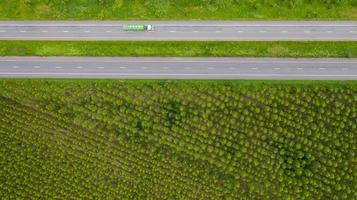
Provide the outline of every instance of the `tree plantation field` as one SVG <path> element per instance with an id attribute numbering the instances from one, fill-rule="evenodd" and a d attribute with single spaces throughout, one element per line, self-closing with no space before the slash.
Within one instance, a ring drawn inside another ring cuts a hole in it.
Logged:
<path id="1" fill-rule="evenodd" d="M 356 146 L 357 81 L 292 81 L 176 81 L 104 80 L 0 79 L 0 196 L 4 199 L 354 199 L 356 195 Z"/>
<path id="2" fill-rule="evenodd" d="M 0 19 L 7 20 L 46 19 L 67 20 L 74 19 L 89 20 L 87 19 L 100 20 L 105 19 L 130 20 L 137 19 L 141 20 L 158 19 L 203 19 L 209 20 L 257 19 L 317 19 L 321 20 L 336 19 L 354 20 L 357 19 L 357 0 L 84 0 L 2 0 L 0 3 Z"/>

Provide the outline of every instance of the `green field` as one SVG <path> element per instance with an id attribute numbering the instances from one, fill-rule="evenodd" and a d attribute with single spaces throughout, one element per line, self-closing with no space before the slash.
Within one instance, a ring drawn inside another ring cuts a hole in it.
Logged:
<path id="1" fill-rule="evenodd" d="M 165 81 L 77 80 L 14 79 L 0 79 L 0 195 L 2 199 L 211 199 L 352 199 L 356 196 L 356 144 L 357 82 L 335 81 Z"/>
<path id="2" fill-rule="evenodd" d="M 244 19 L 346 19 L 348 20 L 357 19 L 357 2 L 354 0 L 258 0 L 181 0 L 177 1 L 173 0 L 88 0 L 84 1 L 80 0 L 53 0 L 49 1 L 39 0 L 2 0 L 0 3 L 0 19 L 100 19 L 117 19 L 124 20 L 140 19 L 144 20 L 155 19 L 221 19 L 225 20 Z"/>
<path id="3" fill-rule="evenodd" d="M 141 42 L 137 41 L 49 41 L 0 41 L 0 56 L 165 56 L 163 57 L 172 56 L 176 57 L 185 56 L 189 57 L 194 56 L 241 57 L 352 57 L 357 58 L 357 42 L 181 42 L 177 41 L 172 42 L 166 41 L 154 42 L 145 41 Z"/>

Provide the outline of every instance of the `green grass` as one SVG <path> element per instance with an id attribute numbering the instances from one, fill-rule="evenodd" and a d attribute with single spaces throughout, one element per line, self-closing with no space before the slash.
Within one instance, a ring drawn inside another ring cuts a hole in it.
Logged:
<path id="1" fill-rule="evenodd" d="M 357 42 L 171 42 L 167 41 L 155 42 L 143 42 L 133 41 L 131 42 L 121 41 L 33 41 L 0 41 L 0 56 L 165 56 L 195 56 L 256 57 L 357 57 Z"/>
<path id="2" fill-rule="evenodd" d="M 340 0 L 336 1 L 326 0 L 288 0 L 284 1 L 280 0 L 182 0 L 178 1 L 172 0 L 88 0 L 84 1 L 80 0 L 72 0 L 68 1 L 60 0 L 43 1 L 39 0 L 4 0 L 0 2 L 0 19 L 118 19 L 122 20 L 127 19 L 141 19 L 145 20 L 152 19 L 221 19 L 225 20 L 240 19 L 338 19 L 345 19 L 350 20 L 357 19 L 357 4 L 355 0 Z"/>
<path id="3" fill-rule="evenodd" d="M 331 199 L 353 199 L 355 195 L 356 167 L 356 105 L 357 81 L 161 81 L 46 79 L 0 79 L 0 196 L 4 199 L 104 199 Z"/>

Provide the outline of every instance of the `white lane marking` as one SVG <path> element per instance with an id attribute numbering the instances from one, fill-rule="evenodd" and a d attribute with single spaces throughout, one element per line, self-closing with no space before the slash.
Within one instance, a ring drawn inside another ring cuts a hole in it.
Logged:
<path id="1" fill-rule="evenodd" d="M 351 33 L 356 33 L 356 31 L 348 31 Z"/>
<path id="2" fill-rule="evenodd" d="M 126 69 L 128 67 L 125 67 L 124 68 L 123 66 L 118 68 L 122 69 Z"/>
<path id="3" fill-rule="evenodd" d="M 214 31 L 217 33 L 221 33 L 223 31 Z"/>
<path id="4" fill-rule="evenodd" d="M 342 68 L 343 71 L 349 70 L 349 68 Z"/>
<path id="5" fill-rule="evenodd" d="M 104 69 L 104 67 L 95 67 L 98 69 Z"/>
<path id="6" fill-rule="evenodd" d="M 319 70 L 325 70 L 327 68 L 321 67 L 320 66 Z"/>
<path id="7" fill-rule="evenodd" d="M 200 31 L 193 31 L 194 33 L 198 33 Z"/>
<path id="8" fill-rule="evenodd" d="M 243 33 L 245 31 L 236 31 L 239 33 Z"/>
<path id="9" fill-rule="evenodd" d="M 92 32 L 89 30 L 85 30 L 87 31 L 83 31 L 87 33 Z"/>
<path id="10" fill-rule="evenodd" d="M 39 69 L 41 67 L 39 66 L 34 66 L 34 68 Z"/>
<path id="11" fill-rule="evenodd" d="M 303 68 L 299 67 L 298 66 L 297 70 L 303 70 Z"/>
<path id="12" fill-rule="evenodd" d="M 0 29 L 0 33 L 3 33 L 7 31 L 1 30 Z"/>
<path id="13" fill-rule="evenodd" d="M 254 70 L 257 70 L 259 68 L 256 67 L 254 67 L 250 69 Z"/>
<path id="14" fill-rule="evenodd" d="M 47 33 L 49 31 L 45 30 L 40 31 L 43 33 Z"/>
<path id="15" fill-rule="evenodd" d="M 108 30 L 105 32 L 110 33 L 113 31 Z"/>
<path id="16" fill-rule="evenodd" d="M 327 33 L 333 33 L 335 31 L 327 31 Z"/>
<path id="17" fill-rule="evenodd" d="M 175 31 L 168 31 L 171 33 L 177 32 Z"/>
<path id="18" fill-rule="evenodd" d="M 78 66 L 74 68 L 80 69 L 84 68 L 82 66 Z"/>
<path id="19" fill-rule="evenodd" d="M 20 30 L 21 34 L 22 33 L 28 32 L 25 30 Z"/>
<path id="20" fill-rule="evenodd" d="M 288 33 L 288 31 L 281 31 L 281 33 Z"/>
<path id="21" fill-rule="evenodd" d="M 67 33 L 70 31 L 63 30 L 62 32 Z"/>
<path id="22" fill-rule="evenodd" d="M 202 76 L 203 78 L 208 77 L 231 77 L 238 76 L 259 77 L 312 77 L 357 77 L 357 75 L 352 75 L 348 74 L 346 75 L 334 74 L 330 75 L 326 74 L 315 74 L 317 75 L 309 74 L 179 74 L 149 73 L 145 74 L 127 73 L 39 73 L 31 73 L 23 72 L 25 73 L 19 72 L 20 73 L 14 72 L 0 72 L 0 75 L 60 75 L 69 76 L 71 75 L 84 77 L 82 76 L 100 76 L 130 76 L 134 77 L 145 76 L 147 77 L 154 76 Z"/>
<path id="23" fill-rule="evenodd" d="M 58 66 L 54 67 L 57 69 L 62 69 L 62 67 Z"/>
<path id="24" fill-rule="evenodd" d="M 13 66 L 12 68 L 16 69 L 20 67 L 17 66 Z"/>
<path id="25" fill-rule="evenodd" d="M 276 68 L 272 68 L 275 70 L 280 70 L 282 68 L 274 67 Z"/>
<path id="26" fill-rule="evenodd" d="M 39 39 L 45 40 L 63 40 L 61 39 L 81 40 L 85 39 L 89 41 L 100 40 L 117 40 L 117 36 L 97 36 L 99 37 L 91 36 L 60 36 L 56 37 L 44 36 Z M 258 40 L 257 39 L 256 37 L 246 37 L 242 38 L 239 38 L 238 41 Z M 310 38 L 309 41 L 329 41 L 332 39 L 320 38 Z M 10 36 L 2 36 L 1 39 L 7 39 L 11 40 L 18 39 L 18 37 Z M 292 37 L 293 40 L 299 41 L 301 40 L 306 41 L 306 37 Z M 190 38 L 181 38 L 177 39 L 171 39 L 174 40 L 178 40 L 183 41 L 194 40 L 196 39 Z M 334 41 L 341 40 L 347 40 L 346 37 L 340 36 L 342 37 L 337 37 L 333 38 Z M 30 36 L 25 36 L 21 37 L 22 41 L 24 39 L 34 40 L 34 37 Z M 238 38 L 225 38 L 221 40 L 223 41 L 238 40 L 236 39 Z M 274 38 L 270 40 L 273 41 L 279 41 L 279 39 L 274 39 Z M 150 38 L 146 40 L 156 40 L 151 38 Z M 354 38 L 350 39 L 353 40 L 357 40 Z M 35 40 L 39 38 L 35 37 Z M 149 32 L 152 33 L 154 32 Z"/>
<path id="27" fill-rule="evenodd" d="M 311 31 L 304 31 L 304 33 L 311 33 Z"/>
<path id="28" fill-rule="evenodd" d="M 214 26 L 224 27 L 229 26 L 250 27 L 263 27 L 261 26 L 268 27 L 355 27 L 357 26 L 353 24 L 348 22 L 340 24 L 336 24 L 335 22 L 329 22 L 329 24 L 311 24 L 310 22 L 306 22 L 298 24 L 297 23 L 285 24 L 277 24 L 280 22 L 273 22 L 272 24 L 268 24 L 264 22 L 255 22 L 252 24 L 237 24 L 233 22 L 234 23 L 222 24 L 216 24 L 215 22 Z M 68 22 L 70 23 L 64 24 L 66 26 L 77 25 L 75 26 L 93 27 L 93 25 L 101 27 L 117 27 L 119 23 L 115 22 L 103 23 L 96 24 L 96 22 L 94 22 L 94 24 L 90 22 L 86 23 L 87 22 L 72 24 L 74 23 Z M 5 25 L 10 26 L 24 26 L 45 27 L 57 27 L 60 25 L 57 23 L 53 23 L 49 24 L 45 23 L 35 23 L 23 24 L 16 22 L 7 22 L 9 23 L 5 23 Z M 187 26 L 175 23 L 172 23 L 168 25 L 179 26 Z M 212 24 L 207 24 L 209 25 L 198 25 L 201 26 L 212 26 Z"/>
<path id="29" fill-rule="evenodd" d="M 262 30 L 258 32 L 262 33 L 266 33 L 266 31 Z"/>

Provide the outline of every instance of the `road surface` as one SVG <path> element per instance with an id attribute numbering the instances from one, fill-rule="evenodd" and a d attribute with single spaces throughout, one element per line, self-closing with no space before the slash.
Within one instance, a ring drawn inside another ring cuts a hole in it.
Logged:
<path id="1" fill-rule="evenodd" d="M 357 40 L 357 21 L 341 21 L 337 22 L 319 21 L 291 21 L 287 22 L 281 21 L 266 22 L 260 21 L 163 21 L 133 21 L 129 22 L 125 21 L 0 21 L 0 39 L 3 40 L 216 40 L 255 41 L 294 40 Z M 144 31 L 136 31 L 128 32 L 122 30 L 122 24 L 154 24 L 155 30 L 150 32 Z"/>
<path id="2" fill-rule="evenodd" d="M 320 79 L 331 80 L 357 80 L 357 59 L 299 59 L 277 58 L 187 58 L 129 57 L 116 58 L 112 57 L 0 57 L 0 77 L 32 77 L 55 78 L 122 78 L 145 79 L 284 79 L 289 80 L 293 79 L 298 80 Z"/>

